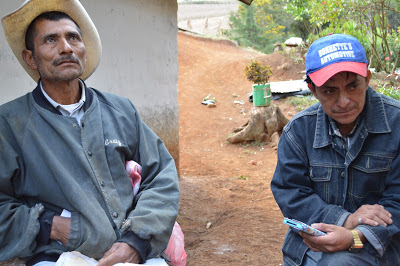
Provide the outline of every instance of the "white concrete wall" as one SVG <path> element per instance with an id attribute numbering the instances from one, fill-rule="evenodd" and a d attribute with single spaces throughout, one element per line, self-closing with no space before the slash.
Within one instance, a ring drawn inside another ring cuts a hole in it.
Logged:
<path id="1" fill-rule="evenodd" d="M 95 73 L 86 81 L 87 85 L 103 91 L 107 91 L 130 98 L 138 109 L 143 119 L 163 140 L 178 163 L 179 156 L 178 113 L 177 91 L 178 69 L 177 24 L 177 0 L 80 0 L 93 20 L 99 32 L 103 47 L 103 55 L 99 66 Z M 0 105 L 32 90 L 36 85 L 19 64 L 8 45 L 1 27 L 0 32 Z M 1 17 L 19 7 L 25 0 L 1 0 L 0 11 Z"/>

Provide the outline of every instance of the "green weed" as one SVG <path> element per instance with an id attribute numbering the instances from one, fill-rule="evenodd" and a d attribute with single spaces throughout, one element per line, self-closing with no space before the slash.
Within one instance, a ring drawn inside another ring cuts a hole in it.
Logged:
<path id="1" fill-rule="evenodd" d="M 293 97 L 288 97 L 287 102 L 288 103 L 296 108 L 296 111 L 301 111 L 312 105 L 316 104 L 318 101 L 312 94 L 311 96 L 299 97 L 291 96 Z"/>

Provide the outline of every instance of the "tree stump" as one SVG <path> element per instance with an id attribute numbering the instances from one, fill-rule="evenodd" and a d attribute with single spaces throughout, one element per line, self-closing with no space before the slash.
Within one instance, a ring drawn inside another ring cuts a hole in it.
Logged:
<path id="1" fill-rule="evenodd" d="M 273 145 L 277 146 L 280 136 L 282 132 L 283 128 L 289 121 L 282 112 L 279 107 L 272 105 L 265 107 L 253 107 L 249 116 L 249 120 L 243 125 L 241 127 L 235 128 L 233 130 L 234 135 L 229 136 L 227 139 L 230 143 L 239 143 L 247 141 L 272 141 Z"/>

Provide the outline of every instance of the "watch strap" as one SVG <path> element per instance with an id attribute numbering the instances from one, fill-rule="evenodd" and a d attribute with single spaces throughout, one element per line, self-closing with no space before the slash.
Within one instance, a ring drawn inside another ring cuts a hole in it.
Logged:
<path id="1" fill-rule="evenodd" d="M 361 241 L 357 231 L 353 229 L 354 230 L 350 230 L 353 236 L 353 243 L 351 247 L 349 249 L 350 252 L 356 252 L 363 248 L 363 243 Z"/>

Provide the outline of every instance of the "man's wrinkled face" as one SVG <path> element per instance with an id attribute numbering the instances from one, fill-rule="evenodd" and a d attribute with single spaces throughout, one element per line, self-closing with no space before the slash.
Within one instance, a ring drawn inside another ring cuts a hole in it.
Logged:
<path id="1" fill-rule="evenodd" d="M 320 87 L 314 86 L 316 87 L 309 86 L 313 94 L 320 102 L 323 109 L 327 115 L 337 122 L 339 126 L 354 126 L 356 119 L 363 109 L 365 104 L 366 92 L 368 87 L 371 74 L 369 70 L 366 78 L 351 72 L 340 72 L 333 76 Z"/>
<path id="2" fill-rule="evenodd" d="M 50 81 L 70 81 L 80 77 L 84 72 L 86 65 L 86 51 L 81 34 L 74 22 L 68 19 L 62 19 L 58 21 L 42 20 L 37 21 L 35 27 L 34 50 L 33 55 L 32 53 L 34 64 L 30 67 L 38 70 L 42 79 Z"/>

